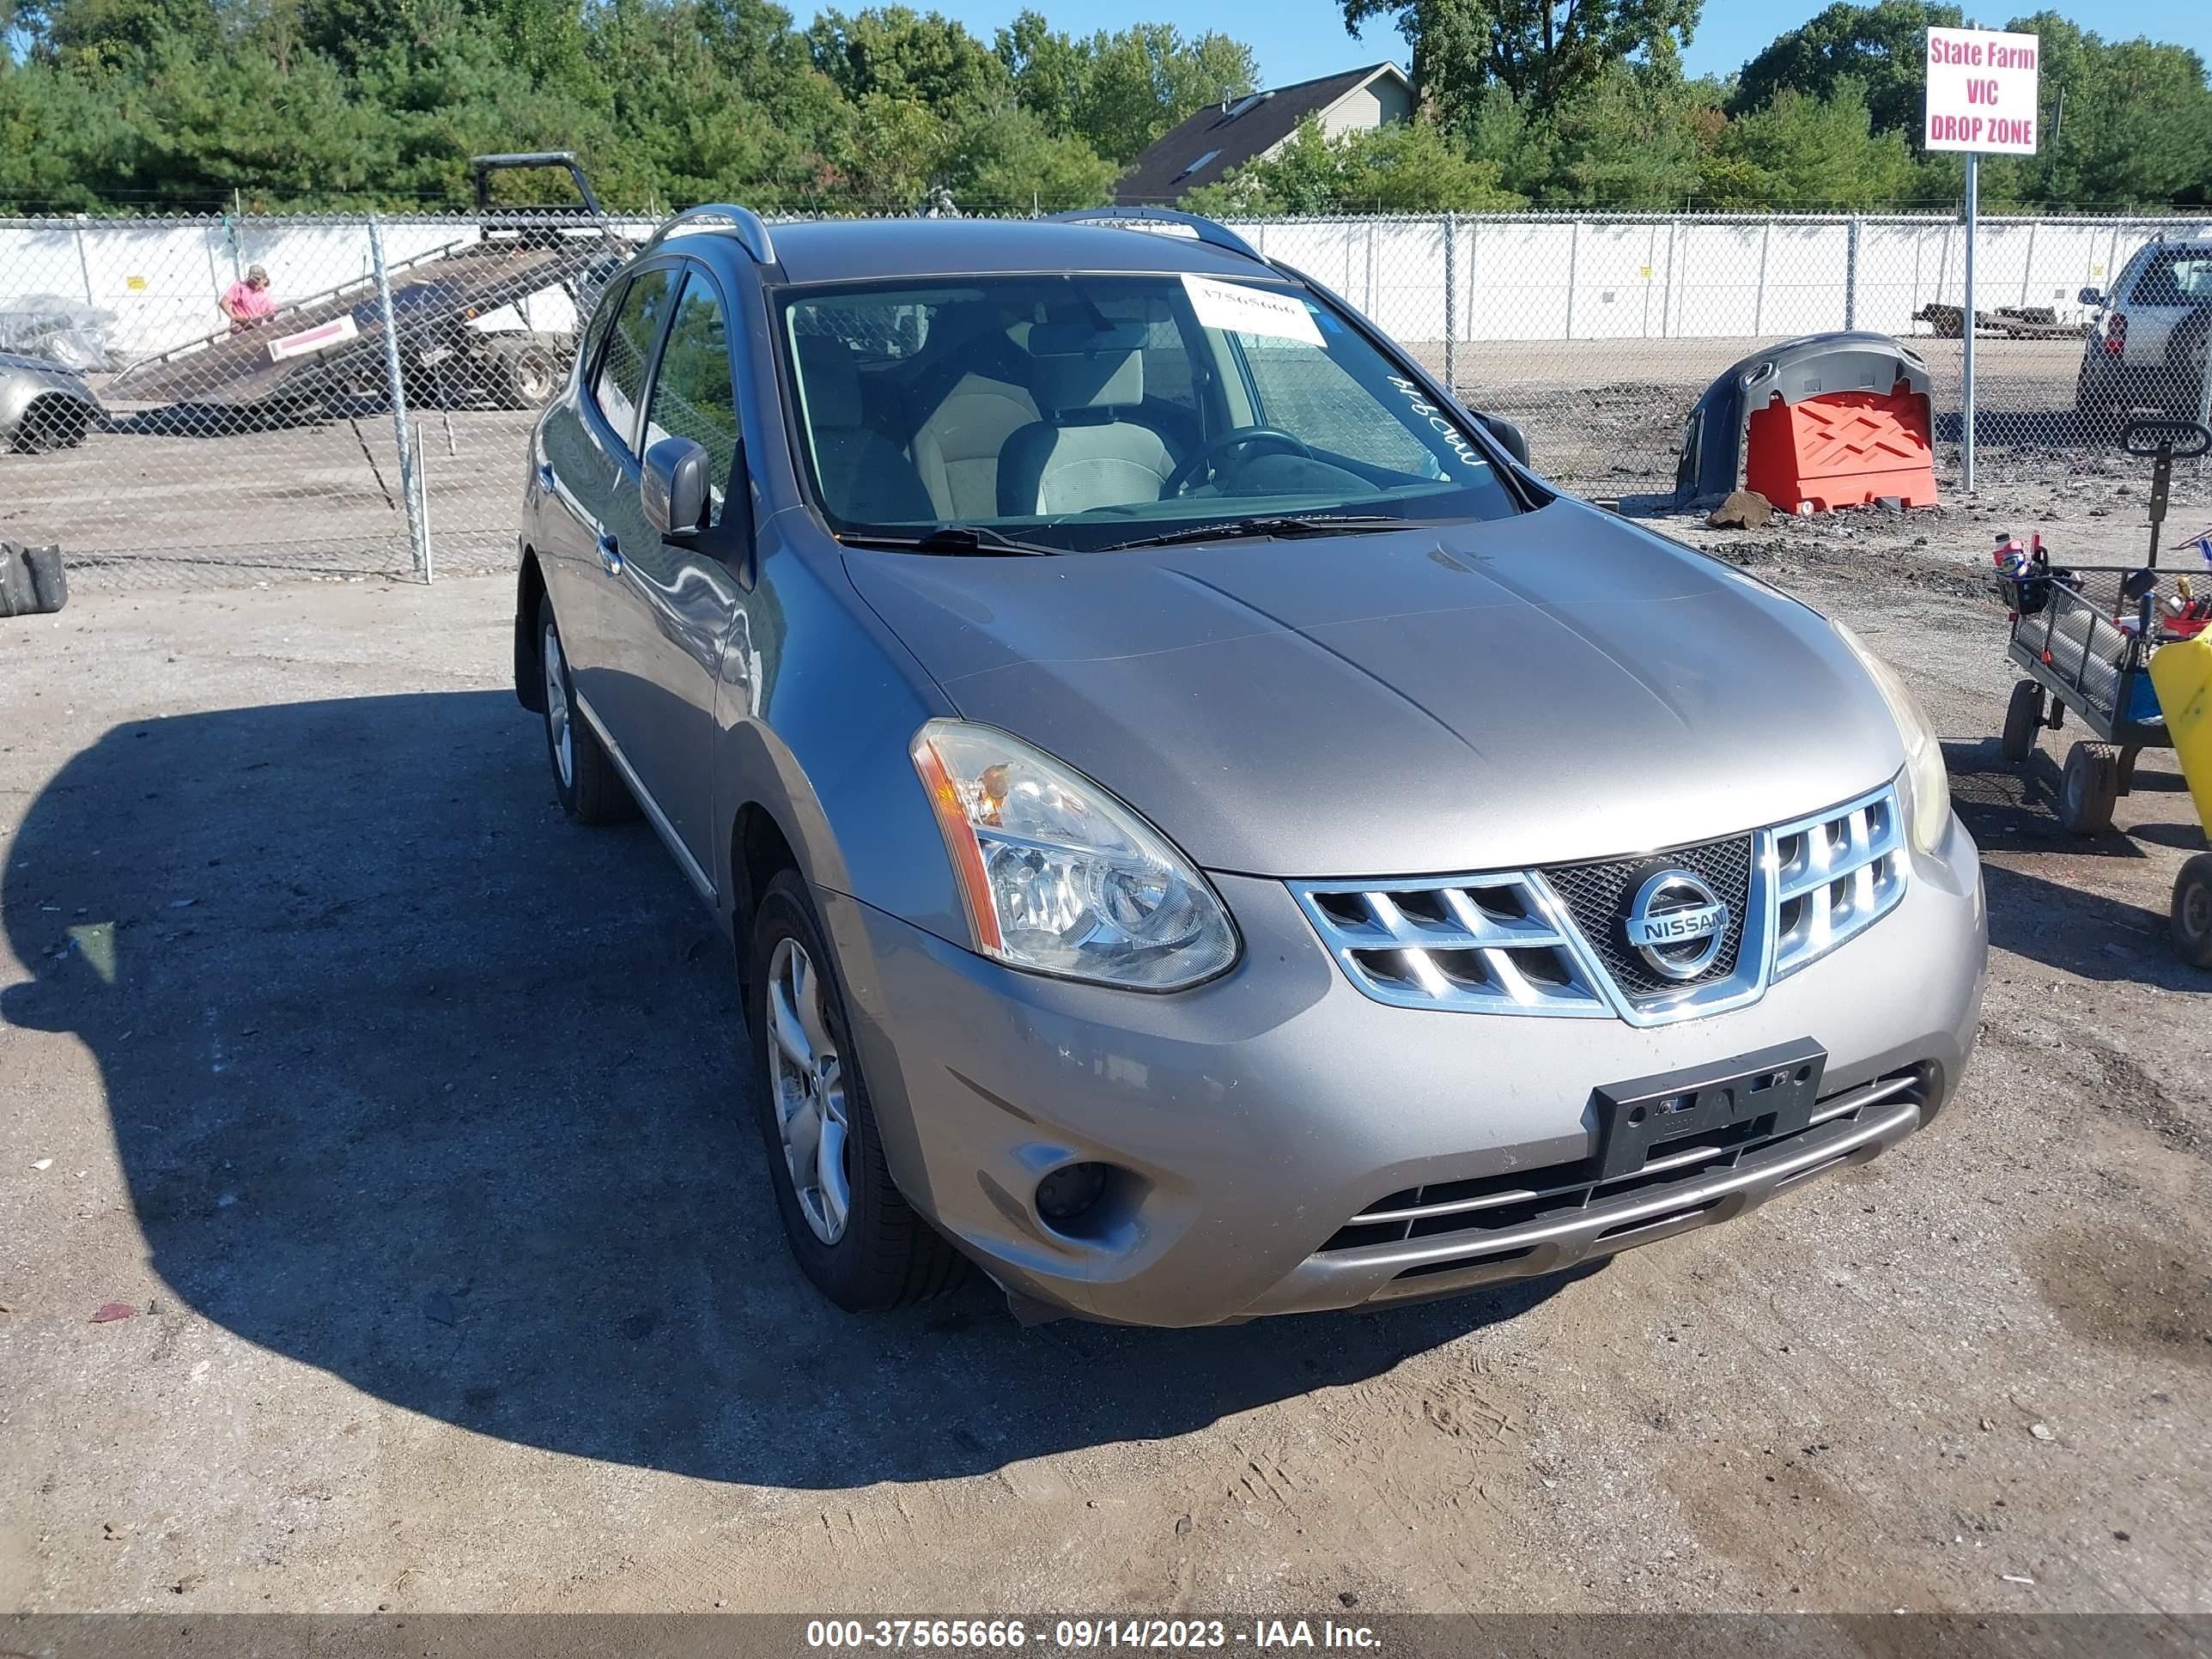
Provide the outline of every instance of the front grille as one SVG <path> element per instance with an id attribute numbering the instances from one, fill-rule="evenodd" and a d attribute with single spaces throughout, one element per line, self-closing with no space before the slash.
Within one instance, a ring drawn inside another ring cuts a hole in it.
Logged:
<path id="1" fill-rule="evenodd" d="M 1755 854 L 1753 836 L 1747 834 L 1639 858 L 1547 867 L 1540 872 L 1618 987 L 1637 1002 L 1678 994 L 1686 988 L 1729 980 L 1735 973 L 1749 904 Z M 1654 972 L 1629 941 L 1626 928 L 1629 908 L 1643 879 L 1657 870 L 1685 868 L 1703 878 L 1729 908 L 1729 918 L 1717 957 L 1704 971 L 1687 980 L 1671 979 Z"/>
<path id="2" fill-rule="evenodd" d="M 1907 867 L 1898 791 L 1893 785 L 1797 821 L 1662 852 L 1529 870 L 1359 881 L 1291 882 L 1290 889 L 1339 965 L 1364 995 L 1393 1006 L 1455 1012 L 1616 1018 L 1644 1027 L 1740 1007 L 1759 998 L 1771 981 L 1796 971 L 1875 923 L 1904 896 Z M 1716 958 L 1689 980 L 1663 976 L 1628 941 L 1626 915 L 1644 878 L 1669 868 L 1695 873 L 1728 908 L 1729 918 Z"/>
<path id="3" fill-rule="evenodd" d="M 1887 792 L 1841 810 L 1773 831 L 1777 917 L 1774 979 L 1790 974 L 1869 927 L 1903 897 L 1905 860 L 1899 803 L 1893 792 Z"/>
<path id="4" fill-rule="evenodd" d="M 1749 1120 L 1716 1132 L 1654 1146 L 1641 1170 L 1610 1181 L 1599 1181 L 1597 1156 L 1534 1170 L 1518 1170 L 1396 1191 L 1365 1207 L 1321 1247 L 1321 1255 L 1441 1237 L 1464 1237 L 1478 1255 L 1485 1237 L 1565 1218 L 1595 1206 L 1673 1186 L 1686 1186 L 1736 1168 L 1748 1158 L 1784 1151 L 1834 1124 L 1856 1121 L 1863 1114 L 1907 1102 L 1924 1104 L 1926 1078 L 1915 1067 L 1825 1097 L 1817 1104 L 1807 1127 L 1778 1135 L 1771 1132 L 1771 1118 Z M 1635 1224 L 1638 1229 L 1675 1218 L 1671 1215 Z"/>
<path id="5" fill-rule="evenodd" d="M 1607 1015 L 1611 1007 L 1596 987 L 1563 916 L 1537 884 L 1517 873 L 1437 884 L 1304 884 L 1296 890 L 1302 906 L 1353 982 L 1373 999 L 1397 1006 L 1541 1014 Z"/>

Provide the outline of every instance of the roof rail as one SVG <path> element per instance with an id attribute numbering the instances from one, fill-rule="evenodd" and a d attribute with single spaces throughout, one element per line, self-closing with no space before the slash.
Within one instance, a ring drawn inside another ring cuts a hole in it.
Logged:
<path id="1" fill-rule="evenodd" d="M 1199 240 L 1243 256 L 1265 265 L 1270 263 L 1264 255 L 1233 231 L 1214 221 L 1198 215 L 1165 208 L 1138 206 L 1079 209 L 1048 216 L 1052 222 L 1122 223 L 1146 222 L 1176 224 L 1192 230 Z"/>
<path id="2" fill-rule="evenodd" d="M 709 221 L 726 222 L 733 228 L 739 240 L 757 264 L 772 265 L 777 261 L 769 228 L 756 211 L 746 207 L 724 204 L 709 204 L 695 206 L 677 213 L 657 228 L 638 252 L 638 258 L 652 252 L 679 228 Z"/>

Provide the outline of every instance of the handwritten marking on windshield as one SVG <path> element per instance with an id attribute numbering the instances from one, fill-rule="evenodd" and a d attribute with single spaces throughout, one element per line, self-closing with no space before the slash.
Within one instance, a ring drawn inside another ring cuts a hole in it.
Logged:
<path id="1" fill-rule="evenodd" d="M 1486 465 L 1486 459 L 1467 437 L 1435 404 L 1425 398 L 1418 386 L 1409 380 L 1394 375 L 1388 377 L 1390 384 L 1405 396 L 1413 412 L 1422 418 L 1449 444 L 1458 459 L 1469 466 Z"/>

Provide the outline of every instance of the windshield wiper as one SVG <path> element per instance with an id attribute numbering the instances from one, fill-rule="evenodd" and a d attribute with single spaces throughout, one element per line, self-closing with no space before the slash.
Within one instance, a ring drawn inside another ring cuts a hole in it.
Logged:
<path id="1" fill-rule="evenodd" d="M 954 524 L 941 526 L 916 537 L 906 538 L 871 534 L 842 535 L 837 538 L 846 544 L 919 552 L 993 556 L 1056 556 L 1066 550 L 1011 538 L 989 526 Z"/>
<path id="2" fill-rule="evenodd" d="M 1238 538 L 1282 538 L 1384 532 L 1407 528 L 1411 521 L 1379 515 L 1340 514 L 1310 514 L 1255 518 L 1200 526 L 1150 537 L 1103 544 L 1099 551 L 1125 550 Z"/>

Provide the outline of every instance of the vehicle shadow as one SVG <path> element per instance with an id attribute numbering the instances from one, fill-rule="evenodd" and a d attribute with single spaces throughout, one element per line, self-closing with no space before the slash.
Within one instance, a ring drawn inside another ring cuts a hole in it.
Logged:
<path id="1" fill-rule="evenodd" d="M 2004 760 L 1996 738 L 1944 741 L 1942 747 L 1956 811 L 1983 851 L 2032 850 L 2086 856 L 2141 860 L 2145 855 L 2129 834 L 2112 828 L 2094 836 L 2075 836 L 2063 829 L 2058 816 L 2063 748 L 2069 734 L 2060 733 L 2018 763 Z M 2152 757 L 2140 758 L 2133 787 L 2137 796 L 2165 793 L 2169 786 Z"/>
<path id="2" fill-rule="evenodd" d="M 109 414 L 101 429 L 111 435 L 220 440 L 327 424 L 335 413 L 319 400 L 294 400 L 280 403 L 273 401 L 244 404 L 179 403 Z"/>
<path id="3" fill-rule="evenodd" d="M 185 1307 L 258 1346 L 335 1375 L 389 1404 L 532 1447 L 711 1478 L 822 1489 L 975 1473 L 1069 1447 L 1171 1437 L 1276 1398 L 1360 1379 L 1545 1299 L 1559 1280 L 1372 1315 L 1270 1322 L 1224 1331 L 1145 1332 L 1062 1323 L 1024 1330 L 980 1279 L 949 1298 L 890 1318 L 850 1318 L 818 1299 L 785 1251 L 739 1071 L 740 1031 L 727 950 L 647 829 L 576 830 L 555 808 L 534 721 L 502 693 L 470 691 L 243 708 L 120 725 L 73 759 L 27 809 L 0 883 L 0 926 L 34 977 L 0 994 L 0 1014 L 16 1024 L 74 1032 L 97 1060 L 133 1208 L 155 1269 Z"/>
<path id="4" fill-rule="evenodd" d="M 2073 837 L 2057 822 L 2060 763 L 2044 748 L 2018 765 L 2002 760 L 1996 738 L 1943 744 L 1955 809 L 1984 854 L 1983 866 L 1991 945 L 2092 980 L 2153 984 L 2174 991 L 2202 990 L 2202 975 L 2179 963 L 2168 947 L 2166 913 L 2018 866 L 2011 854 L 2137 862 L 2148 856 L 2137 842 L 2202 844 L 2202 833 L 2192 824 L 2138 822 L 2093 837 Z M 2179 774 L 2160 769 L 2148 755 L 2140 761 L 2134 784 L 2136 796 L 2166 797 L 2191 811 Z M 2063 876 L 2084 866 L 2049 866 Z"/>

